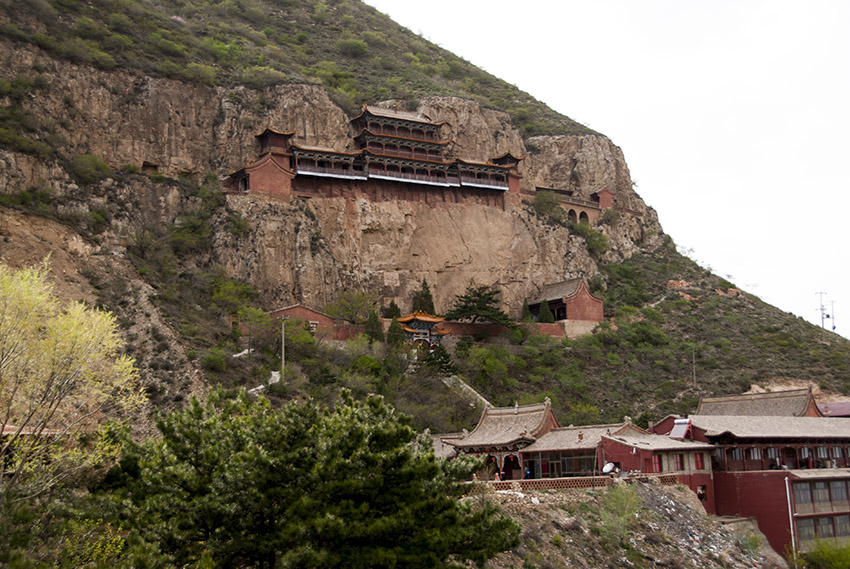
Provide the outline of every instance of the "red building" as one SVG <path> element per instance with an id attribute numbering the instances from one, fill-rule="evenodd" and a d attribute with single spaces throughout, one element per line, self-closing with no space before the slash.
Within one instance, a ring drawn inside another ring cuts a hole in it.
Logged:
<path id="1" fill-rule="evenodd" d="M 334 328 L 335 320 L 330 316 L 308 307 L 300 304 L 296 304 L 274 310 L 268 313 L 270 317 L 277 319 L 290 318 L 295 318 L 303 320 L 307 323 L 312 331 L 332 332 Z"/>
<path id="2" fill-rule="evenodd" d="M 714 513 L 714 488 L 712 468 L 710 457 L 713 450 L 712 445 L 694 441 L 684 441 L 649 433 L 632 425 L 618 432 L 601 436 L 600 459 L 611 463 L 622 472 L 639 472 L 645 474 L 674 474 L 679 482 L 694 491 L 708 513 Z"/>
<path id="3" fill-rule="evenodd" d="M 846 503 L 847 486 L 850 481 L 850 419 L 800 416 L 749 416 L 693 415 L 686 419 L 667 417 L 652 428 L 654 432 L 685 440 L 707 442 L 713 446 L 712 465 L 714 476 L 714 510 L 719 515 L 754 517 L 773 548 L 782 553 L 788 545 L 803 550 L 815 536 L 823 538 L 850 539 L 850 508 Z M 815 490 L 821 506 L 806 506 L 815 503 Z"/>

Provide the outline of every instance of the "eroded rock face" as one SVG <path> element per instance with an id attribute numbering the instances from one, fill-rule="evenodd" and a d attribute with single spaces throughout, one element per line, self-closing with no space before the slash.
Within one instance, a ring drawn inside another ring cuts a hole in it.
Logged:
<path id="1" fill-rule="evenodd" d="M 431 285 L 439 311 L 448 309 L 454 296 L 471 284 L 500 286 L 505 309 L 517 316 L 523 299 L 535 297 L 544 284 L 598 272 L 598 262 L 623 259 L 661 233 L 655 215 L 634 192 L 622 152 L 605 137 L 596 135 L 534 137 L 525 143 L 504 112 L 481 108 L 475 101 L 453 97 L 427 97 L 418 111 L 432 121 L 445 121 L 444 137 L 453 140 L 448 155 L 481 162 L 506 152 L 527 157 L 519 166 L 526 201 L 536 187 L 567 189 L 583 200 L 605 187 L 614 193 L 614 204 L 632 211 L 612 214 L 597 228 L 609 237 L 611 248 L 597 259 L 589 255 L 582 238 L 537 216 L 529 204 L 514 199 L 506 209 L 481 205 L 395 201 L 373 203 L 361 198 L 314 198 L 279 204 L 250 196 L 229 196 L 229 206 L 242 214 L 252 228 L 249 235 L 231 235 L 223 218 L 214 238 L 214 261 L 259 289 L 268 307 L 301 302 L 320 308 L 333 301 L 342 289 L 368 289 L 408 309 L 410 298 L 425 277 Z M 162 175 L 199 180 L 210 173 L 223 177 L 256 157 L 255 135 L 267 127 L 296 132 L 295 142 L 339 149 L 352 148 L 349 119 L 320 86 L 283 85 L 261 90 L 210 87 L 122 71 L 104 71 L 56 60 L 39 51 L 0 40 L 0 60 L 8 77 L 31 76 L 36 65 L 50 86 L 32 90 L 20 103 L 23 109 L 55 129 L 60 151 L 67 159 L 83 153 L 101 157 L 115 170 L 125 165 L 155 167 Z M 185 204 L 173 185 L 151 183 L 146 177 L 130 176 L 79 189 L 58 161 L 2 150 L 0 154 L 0 191 L 9 193 L 34 186 L 48 186 L 65 199 L 69 208 L 107 207 L 113 215 L 111 231 L 129 237 L 156 223 L 174 223 Z"/>

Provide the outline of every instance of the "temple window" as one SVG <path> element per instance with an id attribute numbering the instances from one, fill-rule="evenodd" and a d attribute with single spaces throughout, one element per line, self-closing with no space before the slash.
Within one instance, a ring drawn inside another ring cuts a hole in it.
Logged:
<path id="1" fill-rule="evenodd" d="M 423 159 L 427 158 L 427 151 L 423 149 L 419 148 L 415 148 L 413 152 L 414 152 L 414 157 L 416 158 Z"/>
<path id="2" fill-rule="evenodd" d="M 752 460 L 761 460 L 761 449 L 757 447 L 753 447 L 749 449 L 749 459 Z"/>
<path id="3" fill-rule="evenodd" d="M 834 537 L 834 533 L 832 521 L 832 518 L 828 517 L 817 518 L 817 533 L 819 538 Z"/>
<path id="4" fill-rule="evenodd" d="M 680 471 L 684 470 L 684 455 L 680 453 L 676 453 L 674 456 L 674 468 L 676 471 Z"/>
<path id="5" fill-rule="evenodd" d="M 568 212 L 568 221 L 571 223 L 577 223 L 577 214 L 575 210 L 571 209 Z"/>
<path id="6" fill-rule="evenodd" d="M 398 148 L 394 145 L 388 144 L 384 146 L 384 152 L 387 154 L 397 154 L 398 152 Z"/>
<path id="7" fill-rule="evenodd" d="M 703 453 L 695 453 L 694 456 L 695 469 L 700 470 L 704 469 L 704 460 Z"/>
<path id="8" fill-rule="evenodd" d="M 587 225 L 588 223 L 589 225 L 589 218 L 586 212 L 581 212 L 579 216 L 579 223 Z"/>
<path id="9" fill-rule="evenodd" d="M 798 521 L 798 533 L 800 541 L 806 541 L 815 539 L 814 523 L 814 519 L 802 519 Z"/>
<path id="10" fill-rule="evenodd" d="M 832 457 L 836 459 L 839 459 L 843 457 L 843 448 L 841 447 L 833 447 L 832 450 Z"/>
<path id="11" fill-rule="evenodd" d="M 653 472 L 660 473 L 658 472 L 663 472 L 663 468 L 662 459 L 661 455 L 653 455 L 652 458 Z"/>
<path id="12" fill-rule="evenodd" d="M 828 483 L 826 482 L 815 482 L 813 490 L 813 501 L 816 503 L 827 503 L 830 501 Z"/>
<path id="13" fill-rule="evenodd" d="M 817 446 L 816 449 L 817 458 L 823 460 L 829 459 L 829 455 L 827 447 L 823 446 Z"/>
<path id="14" fill-rule="evenodd" d="M 845 537 L 850 536 L 850 516 L 846 515 L 841 516 L 837 516 L 835 519 L 835 528 L 837 537 Z"/>
<path id="15" fill-rule="evenodd" d="M 420 129 L 413 129 L 411 133 L 412 138 L 423 139 L 424 137 L 424 132 Z"/>
<path id="16" fill-rule="evenodd" d="M 397 131 L 397 136 L 402 137 L 409 138 L 410 136 L 410 130 L 406 127 L 402 126 L 397 128 L 396 133 Z"/>

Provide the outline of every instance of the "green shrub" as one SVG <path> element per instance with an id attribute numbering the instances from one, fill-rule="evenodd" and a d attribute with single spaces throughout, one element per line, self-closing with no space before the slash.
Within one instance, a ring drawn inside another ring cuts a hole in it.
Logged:
<path id="1" fill-rule="evenodd" d="M 85 185 L 91 184 L 109 176 L 111 172 L 110 168 L 104 161 L 97 157 L 89 154 L 77 155 L 72 160 L 70 166 L 71 173 L 77 181 Z"/>
<path id="2" fill-rule="evenodd" d="M 608 237 L 603 233 L 594 229 L 588 225 L 580 223 L 571 223 L 570 226 L 571 231 L 579 235 L 585 239 L 588 251 L 594 258 L 597 258 L 607 251 L 610 245 Z"/>
<path id="3" fill-rule="evenodd" d="M 366 55 L 368 50 L 368 46 L 366 42 L 358 39 L 348 38 L 350 39 L 341 39 L 336 42 L 336 48 L 345 56 L 355 58 L 360 58 Z"/>
<path id="4" fill-rule="evenodd" d="M 192 62 L 187 65 L 183 74 L 187 79 L 208 85 L 214 85 L 216 76 L 216 71 L 214 67 L 202 64 Z"/>
<path id="5" fill-rule="evenodd" d="M 227 368 L 227 355 L 221 348 L 212 348 L 203 354 L 201 358 L 201 364 L 202 368 L 208 371 L 219 372 L 224 372 Z"/>

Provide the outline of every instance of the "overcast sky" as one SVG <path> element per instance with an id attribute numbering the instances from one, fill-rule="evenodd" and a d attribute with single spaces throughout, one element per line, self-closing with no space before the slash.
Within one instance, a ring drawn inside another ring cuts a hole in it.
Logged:
<path id="1" fill-rule="evenodd" d="M 365 0 L 402 25 L 527 92 L 550 107 L 610 137 L 623 150 L 639 195 L 658 212 L 663 229 L 693 258 L 763 300 L 820 325 L 820 291 L 828 313 L 833 315 L 836 332 L 850 338 L 850 255 L 847 251 L 850 197 L 850 0 L 746 1 L 531 0 L 524 2 L 500 0 L 429 0 L 423 3 L 394 0 Z"/>

